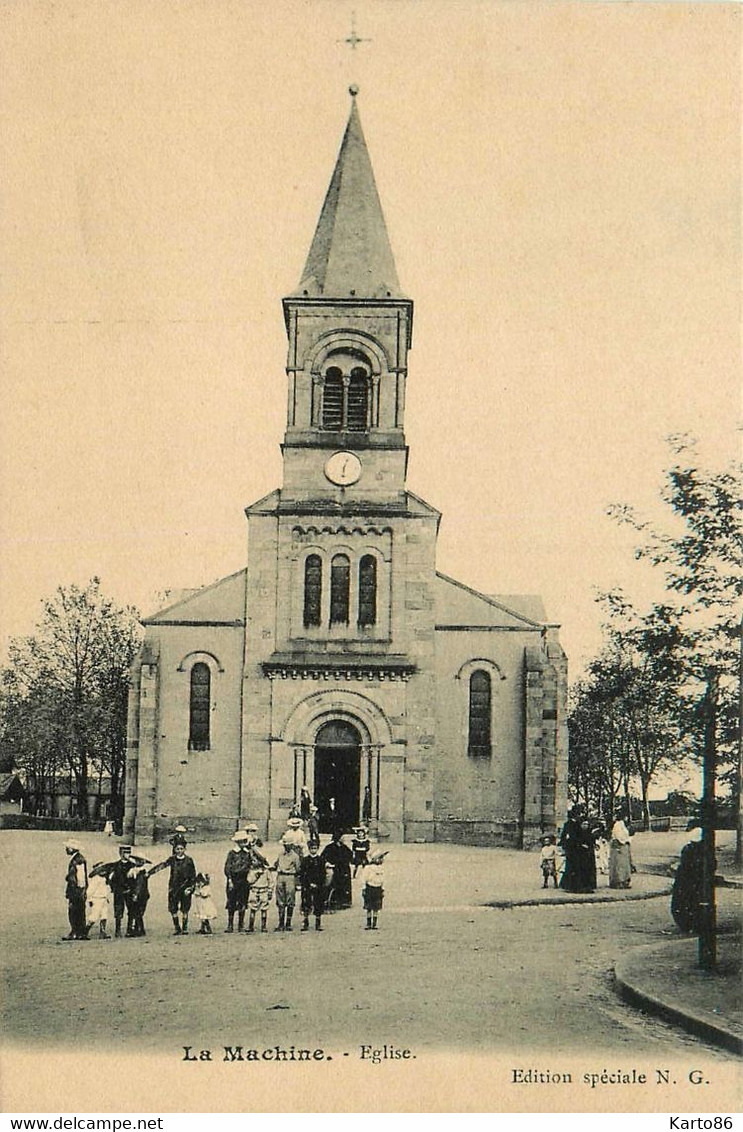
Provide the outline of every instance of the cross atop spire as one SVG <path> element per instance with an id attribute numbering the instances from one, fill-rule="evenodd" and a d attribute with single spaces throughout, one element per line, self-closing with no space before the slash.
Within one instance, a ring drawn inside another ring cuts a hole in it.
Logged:
<path id="1" fill-rule="evenodd" d="M 373 172 L 361 125 L 357 104 L 358 87 L 351 87 L 352 103 L 347 126 L 299 286 L 295 294 L 339 298 L 353 296 L 368 298 L 403 298 Z"/>
<path id="2" fill-rule="evenodd" d="M 359 37 L 356 32 L 355 21 L 355 12 L 352 12 L 351 17 L 351 31 L 349 36 L 336 42 L 347 44 L 354 51 L 359 44 L 371 42 L 371 39 Z"/>

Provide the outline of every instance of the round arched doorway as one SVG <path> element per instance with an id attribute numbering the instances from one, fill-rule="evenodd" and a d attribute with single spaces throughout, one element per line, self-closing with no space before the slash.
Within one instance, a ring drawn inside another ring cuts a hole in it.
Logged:
<path id="1" fill-rule="evenodd" d="M 321 832 L 330 833 L 336 827 L 349 829 L 358 823 L 360 806 L 361 760 L 361 736 L 356 727 L 344 720 L 333 720 L 321 726 L 316 734 L 314 752 L 314 803 L 318 806 Z"/>

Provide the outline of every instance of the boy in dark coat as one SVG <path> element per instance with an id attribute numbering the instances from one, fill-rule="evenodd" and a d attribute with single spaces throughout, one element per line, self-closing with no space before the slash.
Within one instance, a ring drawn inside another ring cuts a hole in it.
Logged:
<path id="1" fill-rule="evenodd" d="M 112 892 L 114 903 L 115 937 L 120 938 L 122 921 L 125 909 L 127 913 L 127 936 L 144 934 L 141 905 L 143 901 L 145 907 L 149 896 L 146 877 L 143 886 L 141 881 L 137 881 L 134 871 L 149 863 L 146 859 L 132 856 L 132 845 L 119 845 L 119 861 L 100 866 L 102 875 L 105 875 Z M 135 930 L 135 921 L 138 917 L 142 927 L 141 932 Z M 143 896 L 146 889 L 147 897 Z"/>
<path id="2" fill-rule="evenodd" d="M 164 861 L 151 868 L 147 874 L 148 879 L 165 868 L 170 868 L 168 891 L 168 909 L 174 923 L 174 935 L 188 934 L 188 919 L 196 878 L 196 869 L 193 859 L 186 855 L 185 843 L 178 840 L 174 845 L 173 854 Z M 182 918 L 179 922 L 179 912 Z"/>
<path id="3" fill-rule="evenodd" d="M 300 869 L 301 901 L 301 909 L 303 916 L 302 931 L 309 931 L 309 915 L 314 912 L 316 931 L 322 931 L 321 919 L 324 907 L 325 893 L 325 863 L 320 857 L 318 853 L 319 846 L 314 842 L 309 845 L 308 855 L 302 858 Z"/>

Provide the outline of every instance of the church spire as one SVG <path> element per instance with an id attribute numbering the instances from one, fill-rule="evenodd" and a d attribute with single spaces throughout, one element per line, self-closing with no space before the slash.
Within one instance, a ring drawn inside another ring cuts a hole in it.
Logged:
<path id="1" fill-rule="evenodd" d="M 299 286 L 295 294 L 316 298 L 403 298 L 371 164 L 362 129 L 356 101 L 357 87 L 351 86 L 352 103 L 349 118 L 334 170 Z"/>

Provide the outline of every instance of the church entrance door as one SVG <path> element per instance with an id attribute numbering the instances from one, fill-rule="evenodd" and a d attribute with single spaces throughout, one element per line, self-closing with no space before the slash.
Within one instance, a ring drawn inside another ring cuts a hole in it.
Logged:
<path id="1" fill-rule="evenodd" d="M 335 825 L 346 831 L 356 825 L 359 819 L 360 797 L 361 738 L 356 728 L 342 719 L 324 724 L 318 731 L 315 742 L 314 765 L 314 801 L 319 810 L 320 832 L 332 833 Z"/>

